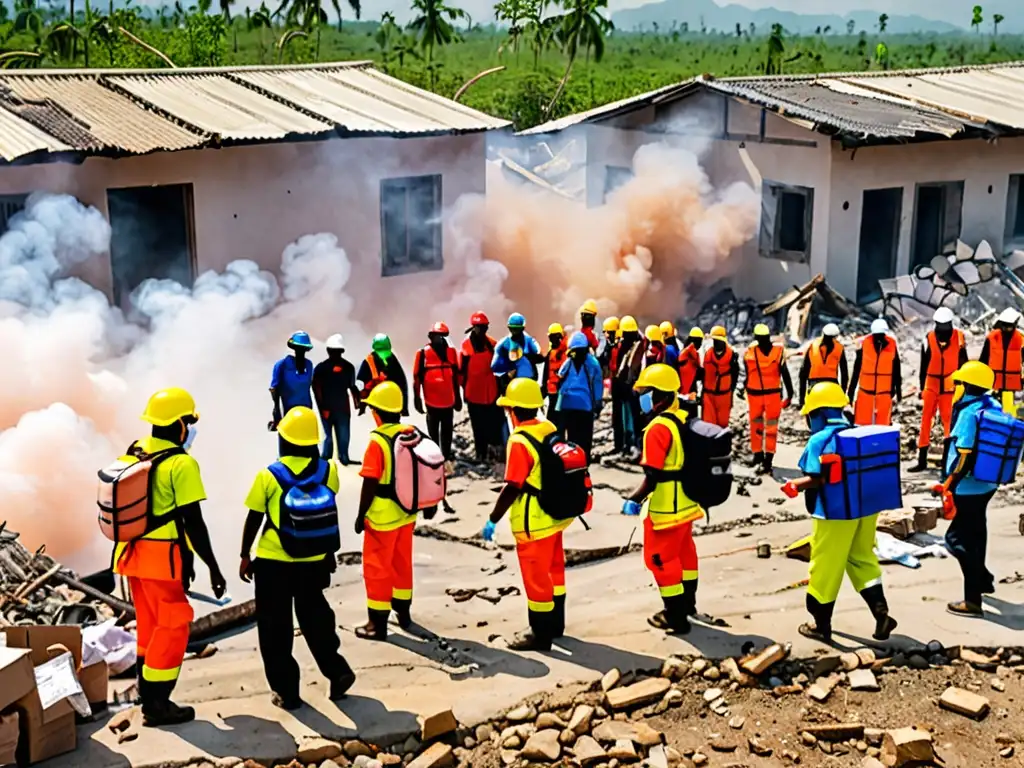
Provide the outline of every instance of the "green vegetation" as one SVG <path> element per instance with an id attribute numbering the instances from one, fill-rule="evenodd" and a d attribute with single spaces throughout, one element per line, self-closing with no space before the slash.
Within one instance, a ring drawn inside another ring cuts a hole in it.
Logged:
<path id="1" fill-rule="evenodd" d="M 766 35 L 752 28 L 723 32 L 690 29 L 686 24 L 641 31 L 615 30 L 607 14 L 607 0 L 499 0 L 494 9 L 501 26 L 475 24 L 454 0 L 412 0 L 412 23 L 402 28 L 388 12 L 377 22 L 355 21 L 364 9 L 357 0 L 331 0 L 329 16 L 323 0 L 281 0 L 279 7 L 232 13 L 233 0 L 201 1 L 185 9 L 180 0 L 159 10 L 108 0 L 105 7 L 92 0 L 70 0 L 70 8 L 39 7 L 34 0 L 18 0 L 13 8 L 0 0 L 0 67 L 181 67 L 371 59 L 388 74 L 447 96 L 457 95 L 465 104 L 513 121 L 519 129 L 706 73 L 731 76 L 955 66 L 1024 59 L 1024 36 L 999 34 L 1002 14 L 987 17 L 981 5 L 970 10 L 971 31 L 953 34 L 887 35 L 888 14 L 881 14 L 873 30 L 823 28 L 812 35 L 793 36 L 776 23 Z"/>

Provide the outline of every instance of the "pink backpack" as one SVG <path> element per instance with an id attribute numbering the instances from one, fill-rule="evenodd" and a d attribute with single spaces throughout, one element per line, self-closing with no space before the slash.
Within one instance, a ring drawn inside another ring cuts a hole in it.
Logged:
<path id="1" fill-rule="evenodd" d="M 398 433 L 392 440 L 393 498 L 406 512 L 413 513 L 434 509 L 444 501 L 446 493 L 445 459 L 439 446 L 417 429 Z"/>

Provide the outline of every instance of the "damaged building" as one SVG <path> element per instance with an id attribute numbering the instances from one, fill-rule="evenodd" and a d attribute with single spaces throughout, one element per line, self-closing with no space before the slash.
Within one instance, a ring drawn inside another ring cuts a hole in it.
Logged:
<path id="1" fill-rule="evenodd" d="M 442 231 L 442 211 L 464 194 L 485 192 L 485 133 L 507 123 L 387 76 L 364 61 L 313 65 L 163 70 L 63 70 L 3 71 L 0 87 L 0 233 L 32 192 L 68 193 L 108 215 L 113 230 L 109 257 L 79 265 L 77 272 L 123 307 L 133 289 L 147 277 L 171 278 L 189 286 L 199 273 L 245 257 L 272 271 L 279 268 L 284 247 L 306 233 L 333 232 L 352 261 L 354 278 L 393 278 L 395 290 L 408 289 L 420 271 L 442 275 L 452 246 Z"/>
<path id="2" fill-rule="evenodd" d="M 822 272 L 836 291 L 863 304 L 880 297 L 879 283 L 930 264 L 937 254 L 955 254 L 958 240 L 976 244 L 986 240 L 999 257 L 1024 244 L 1024 62 L 954 69 L 717 79 L 707 75 L 537 126 L 520 133 L 519 169 L 594 206 L 630 177 L 633 155 L 642 144 L 665 142 L 696 148 L 712 184 L 719 189 L 734 181 L 748 181 L 762 192 L 760 233 L 737 254 L 732 286 L 737 295 L 767 299 Z"/>

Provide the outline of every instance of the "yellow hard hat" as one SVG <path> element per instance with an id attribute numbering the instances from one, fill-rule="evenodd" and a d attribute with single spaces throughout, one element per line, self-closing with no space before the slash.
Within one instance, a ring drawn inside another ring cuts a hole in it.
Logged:
<path id="1" fill-rule="evenodd" d="M 587 299 L 580 308 L 579 313 L 582 314 L 589 314 L 596 315 L 598 311 L 597 303 L 592 299 Z"/>
<path id="2" fill-rule="evenodd" d="M 641 372 L 634 387 L 635 390 L 651 388 L 664 392 L 678 392 L 680 385 L 680 379 L 676 370 L 669 365 L 658 363 L 647 367 Z"/>
<path id="3" fill-rule="evenodd" d="M 993 370 L 987 365 L 978 361 L 969 361 L 954 373 L 952 377 L 954 381 L 972 385 L 988 390 L 993 389 L 995 377 Z"/>
<path id="4" fill-rule="evenodd" d="M 620 332 L 638 332 L 639 328 L 637 322 L 633 316 L 627 315 L 621 318 L 619 328 Z"/>
<path id="5" fill-rule="evenodd" d="M 712 328 L 710 332 L 710 337 L 713 339 L 718 339 L 727 340 L 727 331 L 723 326 L 717 325 Z"/>
<path id="6" fill-rule="evenodd" d="M 404 402 L 401 388 L 394 381 L 383 381 L 375 386 L 363 401 L 367 405 L 377 410 L 389 413 L 402 413 Z"/>
<path id="7" fill-rule="evenodd" d="M 760 336 L 770 336 L 770 330 L 768 326 L 764 323 L 760 323 L 754 326 L 753 334 L 755 337 Z"/>
<path id="8" fill-rule="evenodd" d="M 151 396 L 142 415 L 141 419 L 156 426 L 168 426 L 183 418 L 191 416 L 197 421 L 200 415 L 196 410 L 195 402 L 192 396 L 183 389 L 177 387 L 160 390 Z"/>
<path id="9" fill-rule="evenodd" d="M 669 321 L 663 321 L 659 326 L 662 333 L 664 337 L 668 337 L 675 334 L 675 329 L 673 324 Z"/>
<path id="10" fill-rule="evenodd" d="M 837 408 L 843 408 L 849 404 L 849 398 L 838 382 L 826 381 L 814 385 L 808 393 L 801 411 L 804 416 L 817 409 L 826 407 Z"/>
<path id="11" fill-rule="evenodd" d="M 497 405 L 501 407 L 515 407 L 533 409 L 542 407 L 544 400 L 538 382 L 531 378 L 516 378 L 511 381 L 504 396 L 498 398 Z"/>
<path id="12" fill-rule="evenodd" d="M 558 323 L 552 323 L 548 328 L 547 332 L 549 336 L 555 334 L 563 334 L 564 336 L 564 331 L 562 325 Z"/>
<path id="13" fill-rule="evenodd" d="M 695 326 L 691 328 L 689 333 L 689 337 L 694 338 L 704 338 L 704 333 L 700 327 Z"/>
<path id="14" fill-rule="evenodd" d="M 645 330 L 645 337 L 650 341 L 663 341 L 663 334 L 661 328 L 656 325 L 648 325 Z"/>
<path id="15" fill-rule="evenodd" d="M 319 444 L 319 436 L 318 419 L 313 409 L 303 406 L 297 406 L 290 409 L 278 425 L 278 432 L 281 437 L 290 443 L 299 446 L 310 446 Z"/>
<path id="16" fill-rule="evenodd" d="M 614 332 L 619 330 L 620 323 L 619 318 L 614 316 L 605 319 L 603 323 L 603 332 Z"/>

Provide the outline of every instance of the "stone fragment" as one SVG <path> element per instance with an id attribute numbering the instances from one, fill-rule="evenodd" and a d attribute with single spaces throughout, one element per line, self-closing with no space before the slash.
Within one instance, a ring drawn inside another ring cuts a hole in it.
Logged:
<path id="1" fill-rule="evenodd" d="M 814 700 L 820 703 L 826 701 L 842 678 L 837 674 L 831 674 L 827 677 L 819 677 L 812 686 L 807 689 L 807 694 Z"/>
<path id="2" fill-rule="evenodd" d="M 694 766 L 702 766 L 708 764 L 708 757 L 703 753 L 698 751 L 691 755 L 690 760 L 693 762 Z"/>
<path id="3" fill-rule="evenodd" d="M 475 728 L 475 737 L 478 743 L 484 743 L 491 740 L 494 730 L 492 726 L 488 724 L 481 724 Z"/>
<path id="4" fill-rule="evenodd" d="M 959 651 L 959 658 L 978 669 L 985 671 L 994 671 L 1000 659 L 999 655 L 988 655 L 979 653 L 968 648 L 961 648 Z"/>
<path id="5" fill-rule="evenodd" d="M 860 659 L 856 653 L 851 652 L 848 652 L 840 654 L 840 662 L 843 669 L 848 672 L 857 669 L 861 663 Z"/>
<path id="6" fill-rule="evenodd" d="M 877 759 L 871 756 L 866 756 L 862 761 L 859 768 L 886 768 L 886 766 Z"/>
<path id="7" fill-rule="evenodd" d="M 445 709 L 420 717 L 421 733 L 420 738 L 423 743 L 428 743 L 443 736 L 456 731 L 458 727 L 458 723 L 451 709 Z"/>
<path id="8" fill-rule="evenodd" d="M 523 748 L 521 756 L 529 760 L 534 760 L 552 762 L 557 761 L 561 754 L 561 745 L 559 741 L 560 731 L 553 729 L 539 730 L 531 736 Z"/>
<path id="9" fill-rule="evenodd" d="M 735 752 L 738 746 L 736 742 L 722 736 L 718 736 L 711 739 L 709 745 L 715 752 L 730 753 Z"/>
<path id="10" fill-rule="evenodd" d="M 888 731 L 884 735 L 880 756 L 883 764 L 892 768 L 899 768 L 904 765 L 921 763 L 928 764 L 933 760 L 934 754 L 931 734 L 927 731 L 911 727 L 907 727 Z"/>
<path id="11" fill-rule="evenodd" d="M 568 729 L 579 735 L 589 731 L 594 714 L 594 708 L 586 704 L 580 704 L 574 710 L 567 726 Z"/>
<path id="12" fill-rule="evenodd" d="M 439 742 L 430 746 L 416 758 L 410 762 L 408 768 L 446 768 L 454 764 L 454 757 L 452 747 L 443 743 Z"/>
<path id="13" fill-rule="evenodd" d="M 871 648 L 862 648 L 855 651 L 855 653 L 859 660 L 859 665 L 862 667 L 869 667 L 876 661 L 877 657 L 876 653 Z"/>
<path id="14" fill-rule="evenodd" d="M 535 725 L 538 730 L 543 730 L 553 728 L 560 730 L 566 728 L 566 723 L 554 713 L 550 712 L 542 712 L 537 718 Z"/>
<path id="15" fill-rule="evenodd" d="M 837 670 L 842 664 L 839 656 L 832 655 L 819 658 L 815 660 L 812 670 L 812 674 L 815 678 L 826 676 Z"/>
<path id="16" fill-rule="evenodd" d="M 677 706 L 681 704 L 684 698 L 682 691 L 674 689 L 670 689 L 663 698 L 663 701 L 669 706 Z"/>
<path id="17" fill-rule="evenodd" d="M 703 673 L 710 665 L 710 662 L 706 659 L 700 658 L 692 661 L 691 668 L 692 672 L 699 675 Z"/>
<path id="18" fill-rule="evenodd" d="M 623 762 L 636 762 L 639 758 L 636 749 L 632 741 L 626 740 L 619 740 L 614 745 L 607 753 L 608 757 Z"/>
<path id="19" fill-rule="evenodd" d="M 1001 758 L 1007 759 L 1013 757 L 1015 750 L 1014 746 L 1009 746 L 1000 750 L 999 754 Z"/>
<path id="20" fill-rule="evenodd" d="M 361 755 L 372 757 L 373 753 L 369 746 L 362 742 L 357 740 L 351 740 L 344 743 L 343 748 L 343 752 L 349 759 L 353 759 Z"/>
<path id="21" fill-rule="evenodd" d="M 817 743 L 817 737 L 813 734 L 807 731 L 803 731 L 800 735 L 803 743 L 807 746 L 814 747 Z"/>
<path id="22" fill-rule="evenodd" d="M 990 685 L 993 690 L 999 692 L 1005 692 L 1006 686 L 1004 681 L 997 677 L 990 680 Z"/>
<path id="23" fill-rule="evenodd" d="M 386 753 L 379 753 L 377 759 L 384 767 L 400 765 L 402 762 L 402 758 L 398 755 Z"/>
<path id="24" fill-rule="evenodd" d="M 518 734 L 513 733 L 501 741 L 501 746 L 506 749 L 520 749 L 523 743 L 521 738 Z"/>
<path id="25" fill-rule="evenodd" d="M 845 741 L 850 738 L 859 739 L 863 737 L 864 731 L 864 725 L 860 723 L 831 723 L 833 724 L 815 725 L 810 725 L 804 726 L 804 731 L 815 736 L 819 742 L 824 741 Z"/>
<path id="26" fill-rule="evenodd" d="M 593 738 L 604 743 L 612 743 L 624 740 L 629 740 L 645 747 L 650 747 L 662 743 L 663 739 L 662 733 L 643 722 L 628 722 L 608 720 L 595 727 L 592 732 Z"/>
<path id="27" fill-rule="evenodd" d="M 745 718 L 739 716 L 735 716 L 729 720 L 728 724 L 730 728 L 737 730 L 741 730 L 745 723 Z"/>
<path id="28" fill-rule="evenodd" d="M 705 670 L 702 676 L 704 680 L 712 681 L 716 681 L 720 679 L 721 673 L 717 667 L 712 666 Z"/>
<path id="29" fill-rule="evenodd" d="M 301 740 L 296 753 L 296 759 L 305 765 L 312 763 L 318 764 L 325 760 L 337 758 L 342 755 L 343 751 L 342 745 L 337 742 L 321 738 L 311 738 Z M 365 754 L 372 757 L 372 753 L 367 747 Z"/>
<path id="30" fill-rule="evenodd" d="M 666 749 L 663 745 L 657 745 L 649 751 L 646 761 L 648 768 L 669 768 L 669 761 Z"/>
<path id="31" fill-rule="evenodd" d="M 359 755 L 353 762 L 354 768 L 383 768 L 382 764 L 379 760 L 363 755 Z"/>
<path id="32" fill-rule="evenodd" d="M 640 706 L 660 699 L 671 687 L 671 682 L 663 678 L 650 678 L 623 688 L 609 690 L 606 695 L 609 706 L 614 710 L 622 710 Z"/>
<path id="33" fill-rule="evenodd" d="M 597 741 L 590 736 L 584 735 L 577 740 L 574 748 L 575 758 L 584 768 L 601 762 L 607 759 L 607 754 Z"/>
<path id="34" fill-rule="evenodd" d="M 683 660 L 676 657 L 668 657 L 663 663 L 661 671 L 661 677 L 675 681 L 680 680 L 685 677 L 689 669 L 687 663 Z"/>
<path id="35" fill-rule="evenodd" d="M 607 693 L 617 686 L 621 679 L 621 674 L 619 670 L 615 668 L 613 668 L 606 673 L 602 678 L 601 683 L 601 688 L 603 692 Z"/>
<path id="36" fill-rule="evenodd" d="M 774 643 L 755 655 L 744 659 L 740 666 L 744 671 L 751 675 L 758 676 L 762 674 L 775 664 L 783 660 L 788 657 L 791 649 L 789 644 L 785 645 Z"/>
<path id="37" fill-rule="evenodd" d="M 990 703 L 988 699 L 975 693 L 954 687 L 949 687 L 942 694 L 939 700 L 939 707 L 978 720 L 982 719 L 989 713 Z"/>
<path id="38" fill-rule="evenodd" d="M 532 706 L 524 704 L 510 710 L 506 715 L 505 719 L 513 723 L 518 723 L 526 721 L 533 721 L 537 716 L 537 710 Z"/>
<path id="39" fill-rule="evenodd" d="M 878 692 L 880 688 L 873 672 L 868 669 L 857 669 L 850 672 L 848 678 L 851 689 L 855 691 L 865 691 Z"/>
<path id="40" fill-rule="evenodd" d="M 756 737 L 750 737 L 748 740 L 748 747 L 751 753 L 752 754 L 763 757 L 770 757 L 773 753 L 773 748 L 768 745 Z"/>
<path id="41" fill-rule="evenodd" d="M 706 703 L 710 704 L 718 699 L 722 697 L 723 693 L 721 689 L 716 688 L 712 688 L 705 691 L 703 695 L 703 698 Z"/>
<path id="42" fill-rule="evenodd" d="M 884 730 L 875 728 L 865 728 L 864 733 L 864 738 L 870 746 L 880 746 L 884 735 Z"/>

